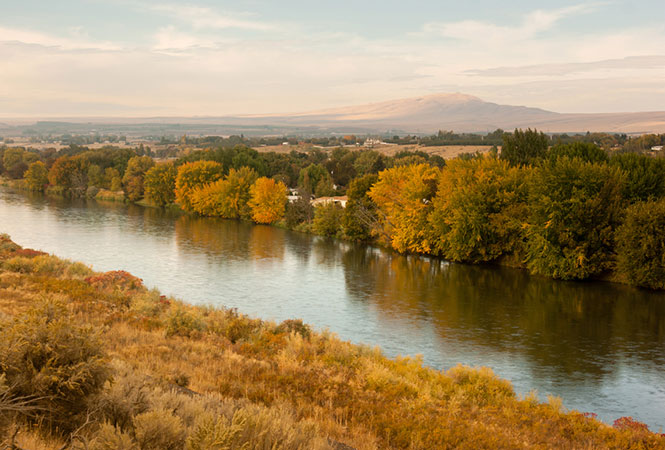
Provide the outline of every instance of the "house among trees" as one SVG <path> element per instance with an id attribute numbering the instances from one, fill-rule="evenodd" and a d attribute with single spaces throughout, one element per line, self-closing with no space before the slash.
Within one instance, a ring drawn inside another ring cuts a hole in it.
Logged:
<path id="1" fill-rule="evenodd" d="M 348 196 L 335 196 L 333 197 L 320 197 L 315 199 L 311 201 L 312 206 L 316 207 L 321 206 L 325 204 L 331 203 L 339 205 L 344 209 L 348 200 Z"/>

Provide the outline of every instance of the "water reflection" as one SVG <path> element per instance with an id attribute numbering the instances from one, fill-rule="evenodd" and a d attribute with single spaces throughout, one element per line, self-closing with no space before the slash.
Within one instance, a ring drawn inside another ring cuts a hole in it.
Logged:
<path id="1" fill-rule="evenodd" d="M 138 275 L 149 285 L 193 302 L 223 304 L 257 316 L 279 320 L 298 316 L 318 328 L 328 327 L 344 338 L 381 346 L 389 354 L 423 354 L 426 364 L 442 369 L 458 363 L 490 366 L 501 376 L 510 379 L 519 393 L 536 389 L 542 394 L 561 395 L 567 407 L 596 412 L 607 421 L 630 414 L 656 428 L 665 426 L 665 295 L 606 283 L 558 282 L 529 275 L 523 271 L 497 267 L 481 267 L 452 264 L 436 259 L 399 255 L 374 248 L 305 235 L 267 226 L 252 226 L 245 223 L 193 217 L 133 205 L 63 200 L 14 194 L 0 188 L 0 232 L 7 232 L 19 243 L 92 264 L 97 270 L 126 269 Z"/>

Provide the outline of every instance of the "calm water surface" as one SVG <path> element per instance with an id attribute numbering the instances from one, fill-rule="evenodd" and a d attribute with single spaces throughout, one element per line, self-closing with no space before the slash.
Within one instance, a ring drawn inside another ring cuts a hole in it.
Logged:
<path id="1" fill-rule="evenodd" d="M 142 278 L 147 285 L 193 303 L 230 306 L 253 316 L 278 321 L 297 317 L 319 329 L 328 328 L 348 340 L 380 346 L 389 356 L 422 354 L 426 364 L 443 370 L 460 363 L 472 366 L 489 366 L 500 376 L 510 380 L 519 394 L 536 389 L 542 399 L 549 394 L 562 396 L 565 408 L 596 412 L 606 423 L 626 414 L 647 423 L 655 432 L 665 427 L 665 295 L 613 284 L 561 282 L 527 275 L 521 270 L 448 264 L 436 259 L 402 256 L 370 247 L 314 237 L 266 226 L 174 215 L 159 210 L 126 205 L 77 202 L 31 197 L 0 188 L 0 232 L 6 232 L 19 244 L 90 264 L 98 271 L 124 269 Z"/>

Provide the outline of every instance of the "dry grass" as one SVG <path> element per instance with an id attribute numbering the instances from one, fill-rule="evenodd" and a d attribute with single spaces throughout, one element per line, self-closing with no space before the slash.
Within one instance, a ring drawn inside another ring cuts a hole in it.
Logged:
<path id="1" fill-rule="evenodd" d="M 172 438 L 177 442 L 185 435 L 186 448 L 235 448 L 240 441 L 252 448 L 334 448 L 339 442 L 360 450 L 384 448 L 421 449 L 444 448 L 615 448 L 628 449 L 665 448 L 665 439 L 636 426 L 616 429 L 576 412 L 563 411 L 557 398 L 542 404 L 533 397 L 518 399 L 509 383 L 496 377 L 489 369 L 473 369 L 460 366 L 444 372 L 423 367 L 421 360 L 407 358 L 387 359 L 380 350 L 343 342 L 331 333 L 315 333 L 299 321 L 278 324 L 250 319 L 233 311 L 190 306 L 145 289 L 137 278 L 123 272 L 87 275 L 82 267 L 71 269 L 71 263 L 38 256 L 14 261 L 16 249 L 5 237 L 0 239 L 0 316 L 19 316 L 46 295 L 65 303 L 74 320 L 104 331 L 104 348 L 113 363 L 116 381 L 104 391 L 104 413 L 87 435 L 94 448 L 103 448 L 102 439 L 137 440 L 161 435 L 155 424 L 170 424 L 168 428 L 185 433 Z M 214 440 L 227 444 L 211 445 Z"/>

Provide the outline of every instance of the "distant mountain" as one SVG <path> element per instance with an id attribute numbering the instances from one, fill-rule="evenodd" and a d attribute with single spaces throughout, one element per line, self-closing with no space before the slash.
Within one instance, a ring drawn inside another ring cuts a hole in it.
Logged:
<path id="1" fill-rule="evenodd" d="M 218 135 L 243 134 L 247 136 L 258 136 L 291 134 L 303 136 L 313 136 L 334 133 L 364 134 L 375 133 L 433 133 L 439 130 L 452 130 L 456 132 L 488 132 L 500 128 L 507 130 L 530 127 L 547 132 L 611 132 L 635 134 L 652 133 L 665 133 L 665 111 L 653 112 L 590 114 L 572 114 L 558 113 L 530 107 L 503 105 L 484 101 L 473 96 L 456 93 L 452 94 L 439 94 L 301 113 L 210 117 L 88 118 L 60 118 L 55 120 L 28 123 L 24 120 L 9 127 L 27 135 L 31 133 L 43 134 L 71 132 L 80 134 L 90 132 L 124 134 L 131 136 L 199 134 L 206 135 Z"/>
<path id="2" fill-rule="evenodd" d="M 349 126 L 380 130 L 402 130 L 406 132 L 434 132 L 438 130 L 453 130 L 457 132 L 475 132 L 492 131 L 498 128 L 509 129 L 530 127 L 549 132 L 575 132 L 598 131 L 636 133 L 665 132 L 665 112 L 616 113 L 604 114 L 562 114 L 531 107 L 502 105 L 484 101 L 477 97 L 456 93 L 458 94 L 439 94 L 303 113 L 282 115 L 243 116 L 234 120 L 250 120 L 254 123 L 269 123 L 277 125 L 320 126 Z"/>

